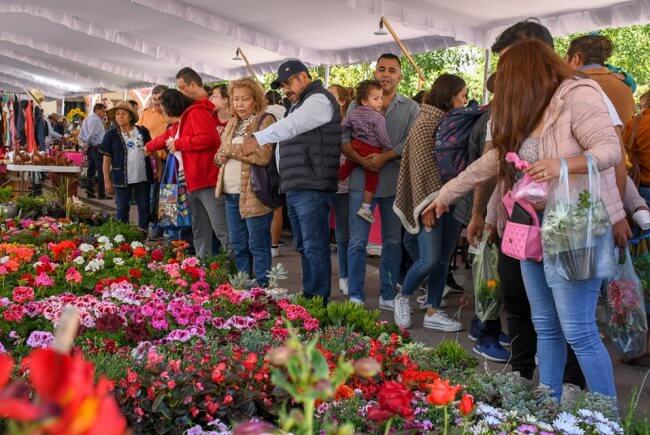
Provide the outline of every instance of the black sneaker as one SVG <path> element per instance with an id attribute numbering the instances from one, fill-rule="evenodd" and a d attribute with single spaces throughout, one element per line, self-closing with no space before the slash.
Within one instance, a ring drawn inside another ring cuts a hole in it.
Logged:
<path id="1" fill-rule="evenodd" d="M 97 198 L 101 200 L 110 200 L 114 198 L 110 196 L 108 196 L 105 194 L 99 194 Z"/>
<path id="2" fill-rule="evenodd" d="M 459 284 L 455 281 L 452 271 L 448 273 L 447 282 L 447 287 L 451 288 L 453 293 L 464 293 L 464 288 Z"/>

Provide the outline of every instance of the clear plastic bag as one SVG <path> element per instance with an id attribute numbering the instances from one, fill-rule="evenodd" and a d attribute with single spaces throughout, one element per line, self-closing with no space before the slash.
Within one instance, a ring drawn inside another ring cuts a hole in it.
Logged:
<path id="1" fill-rule="evenodd" d="M 600 175 L 592 156 L 585 152 L 588 164 L 588 175 L 569 175 L 566 161 L 562 158 L 560 175 L 555 189 L 550 189 L 542 223 L 542 239 L 545 276 L 550 287 L 563 286 L 573 281 L 597 278 L 609 278 L 615 274 L 617 261 L 611 225 L 607 211 L 600 197 Z"/>
<path id="2" fill-rule="evenodd" d="M 534 180 L 529 174 L 525 173 L 522 178 L 515 183 L 512 188 L 512 196 L 515 201 L 520 202 L 527 202 L 533 205 L 546 201 L 547 195 L 547 183 L 545 182 L 540 183 Z M 511 152 L 506 155 L 506 160 L 514 165 L 516 169 L 523 170 L 530 166 L 528 162 L 520 159 L 516 153 Z"/>
<path id="3" fill-rule="evenodd" d="M 646 349 L 648 326 L 644 303 L 643 286 L 635 271 L 630 252 L 626 249 L 623 261 L 617 274 L 607 285 L 607 302 L 606 313 L 608 334 L 621 356 L 628 359 L 643 355 Z"/>
<path id="4" fill-rule="evenodd" d="M 497 319 L 500 315 L 502 304 L 498 271 L 498 249 L 495 244 L 487 242 L 487 234 L 484 234 L 483 239 L 476 250 L 472 265 L 472 270 L 475 301 L 475 313 L 481 322 Z"/>

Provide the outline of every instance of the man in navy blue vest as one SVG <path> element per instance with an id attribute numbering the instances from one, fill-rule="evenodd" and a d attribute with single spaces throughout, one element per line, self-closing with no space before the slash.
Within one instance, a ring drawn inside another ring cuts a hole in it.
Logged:
<path id="1" fill-rule="evenodd" d="M 341 146 L 341 121 L 339 105 L 333 95 L 324 88 L 319 80 L 312 80 L 305 65 L 297 60 L 288 60 L 279 66 L 277 79 L 270 85 L 274 89 L 282 88 L 292 105 L 287 116 L 261 131 L 256 133 L 242 145 L 244 155 L 251 154 L 259 144 L 279 143 L 279 161 L 280 187 L 287 197 L 287 209 L 292 227 L 295 247 L 301 255 L 304 293 L 307 297 L 321 296 L 326 303 L 330 295 L 331 275 L 331 264 L 329 240 L 329 208 L 337 188 L 337 179 Z"/>

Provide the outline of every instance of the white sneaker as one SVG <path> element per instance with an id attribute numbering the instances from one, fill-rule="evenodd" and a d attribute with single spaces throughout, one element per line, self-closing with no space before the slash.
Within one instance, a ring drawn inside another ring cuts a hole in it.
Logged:
<path id="1" fill-rule="evenodd" d="M 450 318 L 445 312 L 441 311 L 437 311 L 431 316 L 425 314 L 423 325 L 424 328 L 432 329 L 437 330 L 448 332 L 456 332 L 462 330 L 462 324 L 459 322 Z"/>
<path id="2" fill-rule="evenodd" d="M 344 295 L 348 295 L 349 292 L 348 287 L 348 279 L 346 278 L 339 278 L 339 291 Z"/>
<path id="3" fill-rule="evenodd" d="M 394 321 L 399 327 L 407 329 L 411 327 L 410 304 L 410 300 L 408 296 L 397 295 L 394 301 Z"/>
<path id="4" fill-rule="evenodd" d="M 280 256 L 280 252 L 279 247 L 272 247 L 271 250 L 272 258 L 275 258 Z"/>
<path id="5" fill-rule="evenodd" d="M 351 303 L 363 306 L 365 306 L 365 304 L 363 300 L 357 298 L 351 297 L 349 300 Z"/>
<path id="6" fill-rule="evenodd" d="M 374 217 L 371 211 L 364 209 L 366 208 L 361 207 L 357 212 L 356 214 L 363 219 L 370 223 L 374 223 L 375 221 Z"/>
<path id="7" fill-rule="evenodd" d="M 384 300 L 382 296 L 380 296 L 379 301 L 379 308 L 382 309 L 390 311 L 394 311 L 395 307 L 395 301 L 393 300 Z"/>

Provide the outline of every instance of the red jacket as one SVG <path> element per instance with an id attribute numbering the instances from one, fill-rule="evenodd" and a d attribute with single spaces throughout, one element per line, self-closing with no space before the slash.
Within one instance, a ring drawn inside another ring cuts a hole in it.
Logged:
<path id="1" fill-rule="evenodd" d="M 181 152 L 186 182 L 189 192 L 216 186 L 218 174 L 218 169 L 214 163 L 214 157 L 220 146 L 220 139 L 216 131 L 216 125 L 212 115 L 213 105 L 206 99 L 197 101 L 185 111 L 181 117 L 180 124 L 181 132 L 175 142 L 176 149 Z M 166 148 L 166 142 L 168 138 L 175 137 L 179 123 L 175 123 L 163 133 L 146 144 L 146 148 L 150 152 Z"/>

